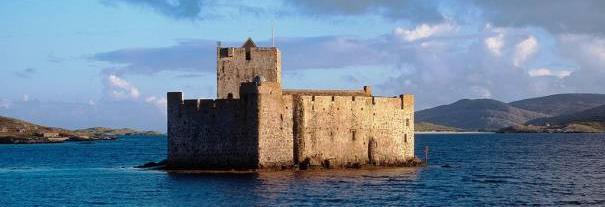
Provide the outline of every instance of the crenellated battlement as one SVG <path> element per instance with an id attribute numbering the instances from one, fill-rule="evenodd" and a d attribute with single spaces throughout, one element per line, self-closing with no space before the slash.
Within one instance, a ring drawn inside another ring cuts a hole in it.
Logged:
<path id="1" fill-rule="evenodd" d="M 300 89 L 283 89 L 283 94 L 288 95 L 292 95 L 297 96 L 295 95 L 303 96 L 301 95 L 312 96 L 372 96 L 371 87 L 369 86 L 364 86 L 363 89 L 359 90 L 322 90 Z"/>
<path id="2" fill-rule="evenodd" d="M 324 103 L 340 105 L 353 105 L 351 104 L 345 104 L 348 102 L 360 102 L 364 104 L 369 108 L 373 107 L 384 108 L 388 108 L 409 111 L 413 112 L 414 108 L 414 99 L 413 95 L 405 94 L 398 97 L 388 97 L 366 96 L 348 96 L 348 93 L 336 92 L 337 95 L 333 95 L 330 93 L 326 93 L 329 94 L 325 96 L 323 92 L 299 93 L 292 93 L 289 91 L 284 91 L 283 96 L 298 96 L 303 99 L 310 99 L 312 104 L 316 102 Z M 322 94 L 320 95 L 310 95 L 312 94 Z"/>
<path id="3" fill-rule="evenodd" d="M 414 158 L 414 96 L 409 94 L 392 97 L 383 97 L 373 96 L 371 86 L 364 86 L 359 90 L 333 90 L 281 89 L 281 55 L 278 49 L 273 47 L 259 47 L 249 38 L 240 48 L 217 46 L 217 99 L 183 99 L 183 92 L 168 92 L 168 127 L 169 145 L 168 159 L 170 168 L 240 169 L 285 168 L 297 166 L 301 168 L 317 166 L 330 168 L 335 167 L 355 167 L 367 165 L 390 166 L 399 166 Z"/>

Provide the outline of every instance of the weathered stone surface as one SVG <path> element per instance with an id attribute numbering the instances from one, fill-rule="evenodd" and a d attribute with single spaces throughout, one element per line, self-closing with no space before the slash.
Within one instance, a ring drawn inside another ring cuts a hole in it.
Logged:
<path id="1" fill-rule="evenodd" d="M 414 158 L 414 135 L 413 131 L 414 99 L 412 95 L 402 95 L 398 97 L 376 97 L 372 96 L 370 87 L 366 86 L 361 90 L 282 90 L 280 54 L 278 48 L 258 48 L 252 43 L 247 42 L 243 48 L 217 48 L 217 88 L 218 100 L 196 99 L 184 100 L 182 92 L 168 92 L 168 133 L 169 139 L 168 168 L 234 169 L 289 168 L 293 166 L 335 168 L 344 167 L 408 165 Z"/>
<path id="2" fill-rule="evenodd" d="M 235 48 L 225 48 L 217 47 L 217 95 L 218 99 L 226 99 L 230 97 L 239 98 L 239 87 L 242 82 L 251 82 L 257 76 L 261 76 L 268 82 L 281 82 L 281 52 L 276 48 L 249 47 Z"/>

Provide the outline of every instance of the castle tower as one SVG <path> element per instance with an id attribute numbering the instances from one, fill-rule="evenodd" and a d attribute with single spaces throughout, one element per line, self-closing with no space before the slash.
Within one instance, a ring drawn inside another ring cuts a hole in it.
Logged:
<path id="1" fill-rule="evenodd" d="M 259 76 L 268 82 L 275 82 L 281 85 L 281 55 L 279 50 L 274 47 L 257 47 L 255 42 L 249 37 L 242 46 L 238 48 L 230 47 L 217 47 L 217 99 L 239 98 L 239 87 L 242 82 L 253 82 L 254 77 Z"/>

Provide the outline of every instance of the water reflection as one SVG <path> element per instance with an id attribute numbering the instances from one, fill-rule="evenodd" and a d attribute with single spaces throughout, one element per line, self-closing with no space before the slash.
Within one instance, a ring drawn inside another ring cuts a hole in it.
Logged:
<path id="1" fill-rule="evenodd" d="M 169 173 L 167 183 L 179 188 L 167 188 L 174 190 L 169 197 L 182 195 L 185 191 L 190 191 L 189 196 L 194 202 L 196 198 L 203 198 L 204 202 L 219 204 L 228 204 L 232 202 L 244 203 L 248 205 L 288 204 L 293 205 L 329 204 L 333 205 L 345 201 L 352 203 L 359 202 L 368 203 L 367 198 L 374 197 L 374 201 L 383 203 L 390 201 L 395 202 L 400 199 L 394 197 L 405 197 L 412 196 L 416 179 L 421 168 L 390 168 L 386 169 L 336 170 L 279 171 L 273 171 L 242 173 Z M 383 192 L 396 193 L 396 195 L 381 195 L 374 192 Z M 203 203 L 201 199 L 194 203 Z"/>
<path id="2" fill-rule="evenodd" d="M 124 206 L 205 206 L 329 205 L 350 206 L 356 205 L 399 206 L 468 206 L 571 205 L 605 205 L 605 134 L 462 134 L 458 135 L 423 135 L 416 138 L 416 146 L 430 145 L 431 166 L 424 168 L 403 168 L 368 170 L 289 171 L 234 174 L 230 173 L 174 174 L 157 171 L 136 170 L 130 167 L 153 160 L 165 159 L 166 139 L 126 138 L 113 142 L 83 145 L 69 143 L 50 145 L 12 145 L 0 146 L 0 195 L 0 206 L 72 205 L 79 206 L 110 204 Z M 423 154 L 422 147 L 418 147 L 417 154 Z"/>

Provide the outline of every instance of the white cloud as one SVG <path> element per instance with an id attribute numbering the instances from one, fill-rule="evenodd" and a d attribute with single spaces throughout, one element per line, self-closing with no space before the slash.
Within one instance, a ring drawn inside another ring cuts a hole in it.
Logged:
<path id="1" fill-rule="evenodd" d="M 167 108 L 167 99 L 165 98 L 159 98 L 154 96 L 150 96 L 145 99 L 145 102 L 153 105 L 159 109 L 162 110 L 166 110 Z"/>
<path id="2" fill-rule="evenodd" d="M 560 78 L 564 78 L 570 75 L 571 75 L 572 72 L 568 70 L 558 70 L 558 71 L 546 68 L 536 68 L 538 69 L 533 69 L 528 71 L 529 76 L 534 77 L 550 76 L 554 76 Z"/>
<path id="3" fill-rule="evenodd" d="M 528 65 L 534 64 L 551 65 L 564 65 L 574 68 L 572 64 L 560 60 L 559 53 L 548 51 L 540 51 L 541 47 L 551 47 L 545 42 L 543 46 L 531 29 L 525 29 L 488 27 L 479 30 L 475 33 L 467 33 L 467 30 L 443 34 L 436 38 L 429 38 L 422 41 L 390 43 L 382 46 L 391 49 L 391 53 L 399 56 L 397 64 L 401 71 L 405 71 L 388 79 L 376 87 L 377 91 L 388 95 L 406 92 L 417 94 L 417 110 L 437 105 L 450 103 L 463 98 L 491 98 L 504 101 L 510 101 L 550 94 L 571 92 L 575 91 L 564 81 L 569 76 L 574 76 L 571 72 L 558 69 L 551 71 L 551 78 L 532 78 L 528 73 Z M 398 45 L 395 49 L 388 45 Z M 397 36 L 394 41 L 401 40 Z"/>
<path id="4" fill-rule="evenodd" d="M 516 48 L 515 53 L 513 59 L 513 65 L 517 66 L 518 67 L 522 64 L 530 57 L 538 51 L 538 49 L 539 45 L 537 40 L 534 36 L 530 35 L 528 38 L 516 45 Z"/>
<path id="5" fill-rule="evenodd" d="M 29 95 L 25 94 L 24 94 L 22 98 L 23 103 L 24 102 L 28 102 L 29 100 Z"/>
<path id="6" fill-rule="evenodd" d="M 501 56 L 502 54 L 502 49 L 504 45 L 504 35 L 505 34 L 501 33 L 495 36 L 489 37 L 484 40 L 484 42 L 488 50 L 496 56 Z"/>
<path id="7" fill-rule="evenodd" d="M 595 84 L 598 77 L 603 77 L 605 61 L 605 42 L 596 37 L 553 36 L 540 29 L 528 28 L 494 27 L 488 24 L 483 29 L 479 24 L 472 27 L 445 22 L 438 24 L 419 24 L 415 26 L 394 29 L 392 33 L 365 39 L 352 36 L 326 36 L 298 38 L 285 38 L 279 41 L 282 50 L 284 67 L 291 72 L 284 72 L 284 79 L 292 78 L 293 71 L 303 69 L 315 70 L 327 74 L 323 80 L 330 82 L 331 78 L 340 78 L 331 69 L 344 69 L 361 67 L 383 72 L 364 82 L 353 80 L 346 87 L 353 87 L 359 83 L 375 85 L 378 94 L 393 95 L 408 92 L 417 94 L 418 109 L 456 101 L 461 98 L 491 98 L 506 101 L 557 93 L 584 92 L 604 92 Z M 180 68 L 162 63 L 188 63 L 199 66 L 199 59 L 212 60 L 216 54 L 209 51 L 200 58 L 179 55 L 194 47 L 197 54 L 202 54 L 203 49 L 207 47 L 204 39 L 166 48 L 147 48 L 142 54 L 162 54 L 149 56 L 134 56 L 138 62 L 113 62 L 129 65 L 134 64 L 135 68 L 140 69 L 151 61 L 160 65 L 162 70 Z M 157 94 L 141 94 L 138 100 L 148 106 L 162 107 Z M 114 87 L 129 88 L 125 81 L 115 81 Z M 184 57 L 187 61 L 176 61 L 161 57 Z M 296 87 L 318 86 L 301 81 Z M 334 83 L 327 83 L 320 86 L 328 88 L 339 86 Z M 214 63 L 208 61 L 203 68 L 212 68 Z M 124 53 L 121 57 L 128 58 L 134 57 Z M 555 66 L 563 68 L 549 68 Z"/>
<path id="8" fill-rule="evenodd" d="M 422 24 L 417 26 L 413 29 L 407 29 L 400 27 L 395 28 L 394 31 L 395 36 L 406 41 L 411 42 L 418 40 L 424 39 L 433 36 L 453 32 L 457 30 L 457 26 L 455 24 L 448 22 L 434 25 Z"/>
<path id="9" fill-rule="evenodd" d="M 574 71 L 567 77 L 565 79 L 566 84 L 578 91 L 587 92 L 604 93 L 603 80 L 605 80 L 605 38 L 591 35 L 579 35 L 567 34 L 558 36 L 558 42 L 561 54 L 572 61 L 576 66 Z"/>
<path id="10" fill-rule="evenodd" d="M 605 64 L 605 38 L 601 37 L 597 37 L 589 35 L 573 35 L 569 34 L 559 36 L 559 40 L 562 45 L 563 50 L 567 53 L 567 55 L 574 58 L 578 62 L 589 65 L 594 68 L 599 68 L 605 70 L 605 67 L 601 67 Z"/>
<path id="11" fill-rule="evenodd" d="M 112 74 L 107 77 L 107 84 L 109 91 L 110 96 L 116 99 L 126 99 L 128 98 L 135 99 L 139 98 L 140 94 L 139 89 L 127 81 L 113 74 Z"/>

